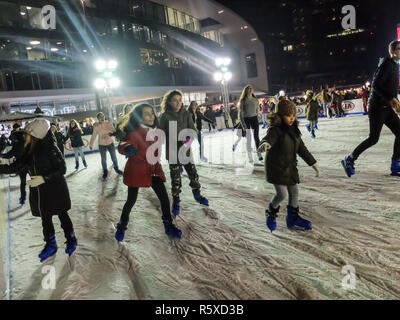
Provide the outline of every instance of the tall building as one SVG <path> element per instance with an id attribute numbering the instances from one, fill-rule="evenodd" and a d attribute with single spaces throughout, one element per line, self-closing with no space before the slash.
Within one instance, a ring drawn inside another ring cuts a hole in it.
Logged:
<path id="1" fill-rule="evenodd" d="M 397 1 L 354 0 L 350 1 L 326 0 L 294 1 L 281 0 L 270 4 L 270 9 L 265 18 L 268 24 L 268 28 L 261 38 L 265 39 L 268 75 L 270 79 L 270 90 L 275 91 L 282 89 L 291 92 L 300 91 L 313 87 L 317 90 L 321 85 L 338 86 L 363 84 L 366 80 L 370 80 L 377 65 L 379 57 L 387 55 L 387 46 L 390 41 L 396 38 L 396 25 L 400 20 L 399 11 L 395 9 Z M 342 19 L 350 12 L 341 9 L 347 5 L 352 5 L 355 10 L 355 28 L 346 31 L 342 25 Z"/>
<path id="2" fill-rule="evenodd" d="M 160 96 L 169 88 L 176 87 L 185 90 L 185 102 L 196 100 L 201 103 L 205 102 L 207 95 L 217 97 L 220 89 L 213 77 L 216 68 L 214 62 L 217 57 L 227 57 L 231 58 L 230 70 L 233 76 L 229 86 L 231 92 L 238 95 L 244 84 L 251 84 L 260 92 L 268 91 L 264 46 L 251 25 L 234 12 L 212 0 L 152 0 L 20 0 L 16 1 L 0 1 L 0 105 L 9 106 L 8 110 L 32 111 L 38 106 L 52 114 L 97 109 L 93 85 L 95 76 L 94 61 L 99 57 L 115 58 L 119 63 L 117 71 L 122 83 L 122 87 L 114 92 L 116 104 L 152 99 L 153 103 L 158 104 Z M 55 7 L 55 29 L 51 28 L 51 14 L 48 5 Z M 100 100 L 107 104 L 105 100 L 100 92 Z"/>

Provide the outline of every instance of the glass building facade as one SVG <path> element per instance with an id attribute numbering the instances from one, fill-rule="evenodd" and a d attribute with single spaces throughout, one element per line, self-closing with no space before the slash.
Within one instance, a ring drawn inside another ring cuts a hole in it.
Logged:
<path id="1" fill-rule="evenodd" d="M 214 51 L 220 50 L 223 45 L 223 36 L 217 31 L 211 31 L 201 34 L 199 19 L 184 12 L 149 1 L 135 0 L 86 0 L 83 7 L 81 1 L 52 0 L 4 1 L 0 1 L 0 91 L 81 88 L 92 88 L 93 76 L 93 59 L 97 56 L 109 56 L 119 60 L 119 74 L 125 86 L 204 85 L 209 84 L 213 76 L 189 63 L 190 58 L 212 66 L 212 61 L 187 45 L 192 41 Z M 44 5 L 53 5 L 56 10 L 56 29 L 47 30 L 42 9 Z"/>

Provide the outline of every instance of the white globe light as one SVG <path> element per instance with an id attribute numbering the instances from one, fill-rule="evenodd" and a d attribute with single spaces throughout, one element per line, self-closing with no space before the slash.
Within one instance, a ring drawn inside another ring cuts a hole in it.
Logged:
<path id="1" fill-rule="evenodd" d="M 368 86 L 370 85 L 370 82 L 368 80 L 365 85 Z"/>
<path id="2" fill-rule="evenodd" d="M 223 59 L 223 63 L 226 67 L 227 66 L 231 63 L 231 59 L 229 58 L 225 58 Z"/>
<path id="3" fill-rule="evenodd" d="M 216 72 L 214 75 L 215 82 L 216 81 L 221 81 L 223 78 L 223 76 L 221 72 Z"/>
<path id="4" fill-rule="evenodd" d="M 217 58 L 215 61 L 216 66 L 219 66 L 223 64 L 223 59 L 221 58 Z"/>
<path id="5" fill-rule="evenodd" d="M 223 76 L 224 80 L 228 81 L 231 80 L 232 77 L 232 73 L 230 72 L 225 72 Z"/>
<path id="6" fill-rule="evenodd" d="M 97 79 L 96 79 L 94 84 L 97 89 L 103 89 L 106 85 L 106 83 L 104 79 L 99 78 Z"/>
<path id="7" fill-rule="evenodd" d="M 95 65 L 97 70 L 100 71 L 104 70 L 106 67 L 106 62 L 104 60 L 100 59 L 96 61 Z"/>
<path id="8" fill-rule="evenodd" d="M 108 61 L 108 69 L 113 70 L 115 70 L 116 69 L 118 64 L 116 60 L 112 60 Z"/>
<path id="9" fill-rule="evenodd" d="M 111 88 L 116 88 L 120 86 L 120 79 L 118 78 L 112 78 L 109 83 Z"/>
<path id="10" fill-rule="evenodd" d="M 282 90 L 280 91 L 279 92 L 279 96 L 284 96 L 285 94 L 286 93 Z"/>

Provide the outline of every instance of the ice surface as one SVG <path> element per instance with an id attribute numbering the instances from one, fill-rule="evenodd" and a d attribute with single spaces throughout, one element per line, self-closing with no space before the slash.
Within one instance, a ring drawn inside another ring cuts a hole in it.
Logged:
<path id="1" fill-rule="evenodd" d="M 400 219 L 399 178 L 389 176 L 389 172 L 394 136 L 384 127 L 379 143 L 362 154 L 356 163 L 356 175 L 348 179 L 339 161 L 368 135 L 368 120 L 366 116 L 350 116 L 343 119 L 320 119 L 316 140 L 311 139 L 302 119 L 301 129 L 305 143 L 317 160 L 321 170 L 321 177 L 316 179 L 314 171 L 299 158 L 300 186 L 300 214 L 313 222 L 313 231 L 305 232 L 288 230 L 285 225 L 286 201 L 281 204 L 277 230 L 272 233 L 266 228 L 264 211 L 273 195 L 273 186 L 265 181 L 263 167 L 254 154 L 255 166 L 248 164 L 243 138 L 234 154 L 234 163 L 225 165 L 211 159 L 210 150 L 214 153 L 225 148 L 231 150 L 235 135 L 229 130 L 205 135 L 206 155 L 213 164 L 199 163 L 198 168 L 203 195 L 209 199 L 210 207 L 201 206 L 193 198 L 186 173 L 182 177 L 181 214 L 175 221 L 183 231 L 182 240 L 171 240 L 164 234 L 159 203 L 152 189 L 141 189 L 136 204 L 131 213 L 125 241 L 118 245 L 114 237 L 115 228 L 127 195 L 127 188 L 111 168 L 108 181 L 101 182 L 100 154 L 87 155 L 88 168 L 74 173 L 74 158 L 67 158 L 68 171 L 66 175 L 73 205 L 70 213 L 78 240 L 78 248 L 70 259 L 65 253 L 65 241 L 59 220 L 54 216 L 57 240 L 59 247 L 56 257 L 42 264 L 37 256 L 44 244 L 40 219 L 32 216 L 28 204 L 19 207 L 19 178 L 11 178 L 10 214 L 11 218 L 11 282 L 8 278 L 6 228 L 7 215 L 6 209 L 8 176 L 0 178 L 1 195 L 5 201 L 1 201 L 0 298 L 6 298 L 5 289 L 10 282 L 12 299 L 400 299 Z M 346 265 L 354 266 L 356 276 L 355 289 L 345 290 L 342 286 L 343 279 L 342 268 Z M 55 289 L 47 289 L 42 284 L 46 275 L 42 266 L 54 266 L 56 277 Z M 169 166 L 163 165 L 167 180 L 167 189 L 170 195 Z M 198 145 L 196 140 L 193 144 L 194 154 L 198 156 Z M 118 155 L 120 166 L 126 161 L 122 155 Z M 266 130 L 261 130 L 260 137 L 264 136 Z"/>

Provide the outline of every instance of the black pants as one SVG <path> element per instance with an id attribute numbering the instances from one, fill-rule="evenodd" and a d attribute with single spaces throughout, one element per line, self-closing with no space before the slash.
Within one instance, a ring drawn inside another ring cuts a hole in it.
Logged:
<path id="1" fill-rule="evenodd" d="M 356 148 L 353 152 L 354 160 L 358 158 L 360 154 L 370 147 L 374 145 L 379 141 L 380 135 L 383 125 L 386 125 L 392 132 L 395 136 L 392 159 L 400 159 L 400 120 L 394 111 L 391 107 L 386 107 L 378 105 L 371 105 L 369 112 L 369 120 L 370 132 L 369 137 L 360 144 Z"/>
<path id="2" fill-rule="evenodd" d="M 172 221 L 170 210 L 170 203 L 168 195 L 163 181 L 159 177 L 153 176 L 152 179 L 152 184 L 151 186 L 160 201 L 162 212 L 162 219 L 165 220 Z M 136 202 L 139 189 L 138 187 L 128 187 L 128 195 L 127 200 L 123 208 L 120 220 L 120 224 L 125 227 L 128 225 L 130 213 L 133 207 Z"/>
<path id="3" fill-rule="evenodd" d="M 50 215 L 43 215 L 42 217 L 41 215 L 42 221 L 44 239 L 47 243 L 49 240 L 50 236 L 54 235 L 55 233 L 54 226 L 52 220 L 52 216 Z M 65 237 L 68 238 L 73 230 L 73 225 L 71 220 L 67 212 L 65 212 L 58 215 L 58 216 L 60 220 L 62 229 L 63 229 Z"/>
<path id="4" fill-rule="evenodd" d="M 258 117 L 256 116 L 252 117 L 245 117 L 244 119 L 247 129 L 253 129 L 253 135 L 257 150 L 258 148 L 260 143 L 259 134 L 259 128 Z M 251 141 L 247 140 L 248 148 L 249 148 L 251 144 Z"/>
<path id="5" fill-rule="evenodd" d="M 19 171 L 20 183 L 20 195 L 21 199 L 25 200 L 26 198 L 26 181 L 27 171 L 21 171 L 20 173 Z"/>

